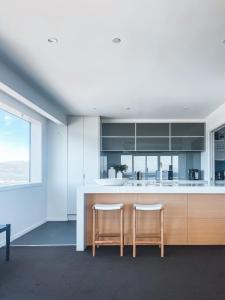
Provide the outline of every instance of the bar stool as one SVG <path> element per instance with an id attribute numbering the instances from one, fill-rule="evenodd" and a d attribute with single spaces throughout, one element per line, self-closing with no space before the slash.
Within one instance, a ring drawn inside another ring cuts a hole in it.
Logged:
<path id="1" fill-rule="evenodd" d="M 97 248 L 100 245 L 120 245 L 120 256 L 123 256 L 124 238 L 124 217 L 123 206 L 125 206 L 121 203 L 117 203 L 119 204 L 94 204 L 92 208 L 93 210 L 93 226 L 92 247 L 92 253 L 94 257 L 95 255 L 95 247 L 97 244 Z M 99 231 L 99 225 L 98 227 L 99 220 L 98 211 L 116 211 L 120 213 L 120 233 L 107 234 L 100 234 Z M 121 239 L 116 240 L 110 239 L 112 240 L 100 240 L 101 236 L 102 238 L 109 237 L 118 237 Z"/>
<path id="2" fill-rule="evenodd" d="M 150 244 L 154 245 L 158 245 L 161 249 L 161 257 L 164 257 L 164 211 L 163 204 L 157 203 L 159 204 L 134 204 L 133 207 L 133 257 L 136 257 L 136 245 L 150 245 Z M 137 217 L 136 212 L 139 211 L 159 211 L 160 213 L 160 234 L 153 235 L 149 234 L 137 234 Z M 143 240 L 136 240 L 139 238 L 153 238 L 158 239 L 153 241 L 149 240 L 148 241 L 141 239 Z"/>

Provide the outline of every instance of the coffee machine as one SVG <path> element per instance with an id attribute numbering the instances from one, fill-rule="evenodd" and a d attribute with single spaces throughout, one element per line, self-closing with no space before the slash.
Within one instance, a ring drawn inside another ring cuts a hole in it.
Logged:
<path id="1" fill-rule="evenodd" d="M 201 171 L 198 169 L 189 169 L 188 172 L 188 176 L 189 180 L 200 180 L 201 178 Z"/>

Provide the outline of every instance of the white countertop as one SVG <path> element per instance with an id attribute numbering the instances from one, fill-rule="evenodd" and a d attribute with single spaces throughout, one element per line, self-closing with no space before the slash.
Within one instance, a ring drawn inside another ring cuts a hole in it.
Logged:
<path id="1" fill-rule="evenodd" d="M 211 193 L 212 194 L 225 194 L 225 186 L 205 185 L 174 185 L 170 186 L 166 185 L 158 185 L 136 186 L 131 186 L 127 185 L 121 186 L 105 186 L 94 184 L 89 184 L 91 185 L 80 186 L 79 189 L 79 193 L 87 194 L 104 193 L 166 193 L 197 194 Z"/>

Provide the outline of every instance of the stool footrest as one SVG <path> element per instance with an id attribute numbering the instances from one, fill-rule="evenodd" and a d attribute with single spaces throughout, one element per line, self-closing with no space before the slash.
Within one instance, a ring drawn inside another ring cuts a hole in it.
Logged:
<path id="1" fill-rule="evenodd" d="M 104 237 L 102 238 L 107 237 L 118 237 L 121 235 L 118 233 L 104 233 L 106 234 L 100 233 L 102 234 L 98 233 L 100 234 L 95 234 L 99 237 Z"/>
<path id="2" fill-rule="evenodd" d="M 160 240 L 160 234 L 136 234 L 136 238 L 159 238 Z"/>
<path id="3" fill-rule="evenodd" d="M 139 245 L 161 245 L 161 241 L 136 241 L 136 243 L 134 244 Z"/>
<path id="4" fill-rule="evenodd" d="M 97 245 L 108 245 L 106 244 L 111 245 L 116 245 L 120 244 L 120 240 L 110 241 L 106 241 L 108 240 L 104 241 L 95 241 L 94 243 Z"/>

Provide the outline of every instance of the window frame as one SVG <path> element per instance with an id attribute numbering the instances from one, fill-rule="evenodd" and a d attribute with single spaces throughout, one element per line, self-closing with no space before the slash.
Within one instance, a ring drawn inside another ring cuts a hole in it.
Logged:
<path id="1" fill-rule="evenodd" d="M 41 186 L 43 183 L 43 172 L 42 157 L 43 153 L 42 146 L 42 124 L 39 120 L 35 119 L 28 114 L 23 112 L 8 105 L 0 102 L 0 110 L 1 110 L 13 116 L 21 119 L 29 123 L 29 179 L 28 177 L 29 182 L 18 184 L 20 183 L 11 184 L 7 184 L 0 186 L 0 191 L 18 189 L 37 186 Z M 37 170 L 34 168 L 38 166 Z M 36 144 L 35 142 L 36 139 Z"/>

